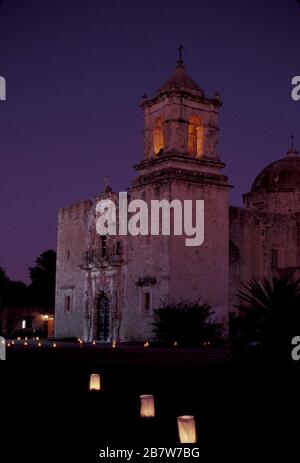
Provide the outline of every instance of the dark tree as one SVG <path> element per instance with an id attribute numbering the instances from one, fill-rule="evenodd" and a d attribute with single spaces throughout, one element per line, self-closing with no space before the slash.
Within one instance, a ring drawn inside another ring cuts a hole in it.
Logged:
<path id="1" fill-rule="evenodd" d="M 54 312 L 55 296 L 55 286 L 56 264 L 56 254 L 54 250 L 49 250 L 42 253 L 36 260 L 36 266 L 29 268 L 31 283 L 29 287 L 33 307 L 40 307 L 50 312 Z"/>
<path id="2" fill-rule="evenodd" d="M 22 308 L 30 306 L 30 295 L 28 286 L 24 283 L 20 281 L 14 281 L 10 280 L 7 286 L 6 297 L 6 307 Z"/>
<path id="3" fill-rule="evenodd" d="M 30 303 L 29 298 L 29 294 L 28 287 L 21 281 L 13 281 L 9 279 L 6 275 L 5 270 L 0 266 L 0 307 L 28 307 L 29 303 Z"/>
<path id="4" fill-rule="evenodd" d="M 9 281 L 9 279 L 6 275 L 6 274 L 5 270 L 1 267 L 0 268 L 0 308 L 3 307 L 5 307 L 7 300 L 7 293 Z"/>
<path id="5" fill-rule="evenodd" d="M 0 285 L 6 284 L 9 280 L 9 279 L 6 275 L 5 269 L 4 268 L 0 266 Z"/>

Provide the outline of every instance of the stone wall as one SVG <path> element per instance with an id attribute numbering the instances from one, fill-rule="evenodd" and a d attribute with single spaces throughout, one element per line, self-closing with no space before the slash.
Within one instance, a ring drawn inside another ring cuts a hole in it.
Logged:
<path id="1" fill-rule="evenodd" d="M 261 212 L 259 210 L 230 207 L 230 310 L 235 311 L 235 304 L 239 303 L 237 295 L 240 287 L 240 283 L 244 283 L 248 281 L 253 277 L 257 278 L 268 277 L 278 274 L 278 271 L 290 268 L 295 268 L 299 266 L 300 258 L 300 214 L 277 214 Z"/>
<path id="2" fill-rule="evenodd" d="M 75 336 L 82 337 L 84 326 L 83 313 L 84 315 L 84 270 L 80 267 L 83 263 L 83 257 L 86 250 L 87 228 L 87 223 L 89 212 L 91 208 L 91 201 L 84 201 L 59 210 L 58 219 L 57 270 L 56 283 L 56 299 L 55 322 L 55 332 L 56 336 Z"/>
<path id="3" fill-rule="evenodd" d="M 200 246 L 188 247 L 185 243 L 186 236 L 171 236 L 170 241 L 171 245 L 170 252 L 170 295 L 178 300 L 182 298 L 193 300 L 199 299 L 203 302 L 209 304 L 215 312 L 216 319 L 222 323 L 226 334 L 228 325 L 228 304 L 229 298 L 228 294 L 229 278 L 229 256 L 228 252 L 229 232 L 228 199 L 229 189 L 226 185 L 187 184 L 180 182 L 172 182 L 172 197 L 183 200 L 190 199 L 195 203 L 196 200 L 204 200 L 204 243 Z"/>

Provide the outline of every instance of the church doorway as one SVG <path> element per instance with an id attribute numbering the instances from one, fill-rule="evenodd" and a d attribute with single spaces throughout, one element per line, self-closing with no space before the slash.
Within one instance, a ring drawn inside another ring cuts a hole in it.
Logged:
<path id="1" fill-rule="evenodd" d="M 102 341 L 109 341 L 110 332 L 109 334 L 110 315 L 109 300 L 106 294 L 103 291 L 98 298 L 97 303 L 97 328 L 96 332 L 97 340 Z"/>

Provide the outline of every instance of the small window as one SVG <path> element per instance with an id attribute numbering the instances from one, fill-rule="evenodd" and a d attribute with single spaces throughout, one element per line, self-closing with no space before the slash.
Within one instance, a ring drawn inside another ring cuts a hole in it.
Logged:
<path id="1" fill-rule="evenodd" d="M 164 145 L 163 128 L 163 118 L 159 117 L 156 122 L 156 126 L 153 132 L 153 145 L 154 153 L 155 155 L 159 155 L 164 149 Z"/>
<path id="2" fill-rule="evenodd" d="M 147 292 L 143 293 L 143 310 L 147 312 L 150 311 L 151 305 L 151 294 L 150 292 Z"/>
<path id="3" fill-rule="evenodd" d="M 121 243 L 122 242 L 118 241 L 116 243 L 116 255 L 120 256 L 122 253 L 122 248 Z"/>
<path id="4" fill-rule="evenodd" d="M 65 311 L 69 311 L 71 308 L 71 297 L 69 296 L 65 296 L 64 303 L 65 307 Z"/>
<path id="5" fill-rule="evenodd" d="M 300 247 L 300 223 L 298 222 L 297 221 L 296 228 L 296 234 L 297 246 Z"/>
<path id="6" fill-rule="evenodd" d="M 189 121 L 188 130 L 188 150 L 190 154 L 195 156 L 200 159 L 203 155 L 203 150 L 204 138 L 203 127 L 200 119 L 198 116 L 192 115 Z"/>
<path id="7" fill-rule="evenodd" d="M 107 236 L 105 235 L 101 237 L 101 256 L 104 257 L 107 255 Z"/>
<path id="8" fill-rule="evenodd" d="M 272 249 L 271 252 L 271 266 L 273 269 L 277 269 L 279 266 L 279 254 L 278 249 Z"/>
<path id="9" fill-rule="evenodd" d="M 26 320 L 22 320 L 22 329 L 26 329 Z"/>

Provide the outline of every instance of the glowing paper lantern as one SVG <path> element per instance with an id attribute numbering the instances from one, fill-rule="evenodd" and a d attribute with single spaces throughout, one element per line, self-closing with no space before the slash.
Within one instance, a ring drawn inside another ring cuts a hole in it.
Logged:
<path id="1" fill-rule="evenodd" d="M 140 395 L 141 407 L 140 412 L 140 416 L 143 417 L 147 418 L 151 418 L 155 417 L 155 413 L 154 396 L 152 395 Z"/>
<path id="2" fill-rule="evenodd" d="M 26 342 L 24 342 L 24 346 L 27 346 L 29 344 Z"/>
<path id="3" fill-rule="evenodd" d="M 112 348 L 116 348 L 116 341 L 113 341 L 112 344 Z"/>
<path id="4" fill-rule="evenodd" d="M 41 343 L 39 341 L 38 346 L 39 347 L 41 347 Z"/>
<path id="5" fill-rule="evenodd" d="M 55 343 L 53 343 L 53 348 L 56 348 L 57 346 L 57 344 Z"/>
<path id="6" fill-rule="evenodd" d="M 185 415 L 177 418 L 178 429 L 179 435 L 180 443 L 196 443 L 196 433 L 194 416 Z"/>
<path id="7" fill-rule="evenodd" d="M 95 345 L 96 345 L 96 341 L 93 341 L 92 344 Z"/>
<path id="8" fill-rule="evenodd" d="M 144 347 L 149 347 L 149 342 L 147 341 L 144 342 Z"/>
<path id="9" fill-rule="evenodd" d="M 99 391 L 101 389 L 100 376 L 99 374 L 91 374 L 90 377 L 90 384 L 89 389 L 92 390 Z"/>

